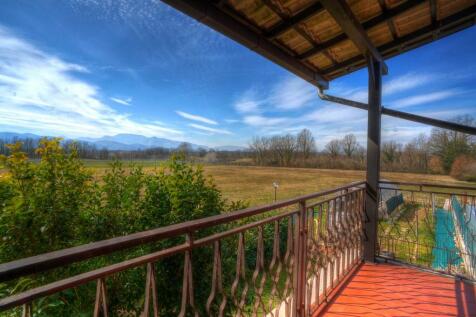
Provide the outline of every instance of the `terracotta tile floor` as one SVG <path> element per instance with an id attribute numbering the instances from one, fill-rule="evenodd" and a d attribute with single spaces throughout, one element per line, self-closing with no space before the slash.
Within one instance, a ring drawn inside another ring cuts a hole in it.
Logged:
<path id="1" fill-rule="evenodd" d="M 326 308 L 322 315 L 327 317 L 336 316 L 476 316 L 476 286 L 450 278 L 429 273 L 419 270 L 393 264 L 381 264 L 364 264 L 340 291 Z"/>

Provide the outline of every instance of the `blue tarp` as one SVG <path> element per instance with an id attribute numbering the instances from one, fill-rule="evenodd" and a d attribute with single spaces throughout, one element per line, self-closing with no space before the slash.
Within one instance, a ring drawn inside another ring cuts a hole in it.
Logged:
<path id="1" fill-rule="evenodd" d="M 466 251 L 471 255 L 470 259 L 471 263 L 469 265 L 476 267 L 475 259 L 476 251 L 476 223 L 474 206 L 468 205 L 467 204 L 466 209 L 463 208 L 456 197 L 457 196 L 453 196 L 451 203 L 456 216 L 457 225 L 462 236 L 462 238 L 466 247 Z"/>
<path id="2" fill-rule="evenodd" d="M 433 259 L 432 267 L 435 269 L 447 269 L 448 265 L 458 265 L 462 262 L 454 240 L 455 230 L 453 218 L 451 212 L 440 208 L 435 211 L 436 224 L 435 241 L 435 246 L 432 251 Z"/>

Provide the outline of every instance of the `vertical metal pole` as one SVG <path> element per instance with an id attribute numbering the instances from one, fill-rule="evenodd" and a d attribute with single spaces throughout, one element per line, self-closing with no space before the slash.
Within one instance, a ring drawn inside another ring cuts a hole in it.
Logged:
<path id="1" fill-rule="evenodd" d="M 380 153 L 381 131 L 381 100 L 382 84 L 381 80 L 382 74 L 382 66 L 381 62 L 374 60 L 370 55 L 367 60 L 369 80 L 368 87 L 368 105 L 369 103 L 368 115 L 367 159 L 366 190 L 365 206 L 366 218 L 365 230 L 367 239 L 364 249 L 364 260 L 370 262 L 375 262 L 375 257 L 377 238 L 378 200 L 379 191 L 378 189 L 380 174 Z"/>

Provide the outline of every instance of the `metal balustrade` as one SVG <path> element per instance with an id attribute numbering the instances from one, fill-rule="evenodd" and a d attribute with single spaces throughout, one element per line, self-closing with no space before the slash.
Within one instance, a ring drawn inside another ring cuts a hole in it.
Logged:
<path id="1" fill-rule="evenodd" d="M 158 278 L 167 280 L 168 276 L 159 276 L 155 269 L 158 262 L 172 256 L 183 256 L 182 291 L 177 310 L 179 316 L 194 315 L 224 316 L 229 315 L 310 316 L 324 306 L 332 292 L 362 261 L 363 243 L 365 182 L 358 182 L 334 189 L 275 203 L 168 226 L 23 259 L 0 265 L 0 282 L 7 282 L 31 275 L 47 274 L 53 270 L 136 247 L 171 239 L 184 239 L 184 241 L 137 257 L 65 278 L 0 299 L 0 311 L 21 310 L 24 317 L 32 316 L 37 300 L 90 283 L 96 283 L 96 294 L 95 303 L 91 310 L 94 316 L 109 316 L 118 314 L 109 310 L 107 289 L 108 281 L 116 274 L 139 267 L 144 267 L 145 275 L 143 316 L 158 316 L 161 312 L 161 301 L 157 287 Z M 203 248 L 210 248 L 212 268 L 209 295 L 206 301 L 198 303 L 195 295 L 197 278 L 194 274 L 194 253 Z M 224 271 L 223 242 L 227 239 L 232 239 L 235 267 L 234 272 Z M 253 243 L 253 254 L 246 247 Z M 248 242 L 244 236 L 253 237 Z"/>
<path id="2" fill-rule="evenodd" d="M 377 255 L 385 258 L 404 262 L 469 279 L 476 280 L 476 223 L 475 219 L 476 197 L 476 189 L 471 187 L 414 183 L 390 182 L 380 182 L 381 201 L 379 206 L 378 239 Z M 395 197 L 400 197 L 398 205 L 393 204 Z"/>

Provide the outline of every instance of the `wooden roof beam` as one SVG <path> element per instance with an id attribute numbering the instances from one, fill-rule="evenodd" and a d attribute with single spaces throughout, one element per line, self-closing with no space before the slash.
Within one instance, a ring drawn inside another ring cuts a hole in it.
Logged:
<path id="1" fill-rule="evenodd" d="M 215 3 L 209 1 L 193 0 L 162 0 L 166 3 L 189 16 L 210 27 L 243 45 L 281 66 L 314 85 L 325 89 L 329 86 L 327 79 L 314 70 L 309 67 L 296 57 L 291 55 L 268 39 L 259 32 L 249 27 L 242 23 L 236 18 L 228 13 L 224 12 L 217 7 Z"/>
<path id="2" fill-rule="evenodd" d="M 390 19 L 386 20 L 386 23 L 392 35 L 393 40 L 395 40 L 399 37 L 398 36 L 395 26 L 393 22 L 393 18 L 388 18 Z M 379 3 L 382 11 L 382 15 L 387 16 L 389 15 L 387 5 L 385 0 L 379 0 Z"/>
<path id="3" fill-rule="evenodd" d="M 430 25 L 399 38 L 396 40 L 378 47 L 378 50 L 388 58 L 389 58 L 397 54 L 392 51 L 403 52 L 418 47 L 434 40 L 437 39 L 447 36 L 476 23 L 476 4 L 441 20 L 436 25 Z M 344 69 L 348 68 L 347 73 L 358 69 L 365 65 L 365 60 L 361 54 L 324 70 L 324 74 L 328 75 L 340 69 Z"/>
<path id="4" fill-rule="evenodd" d="M 397 16 L 402 13 L 420 4 L 425 2 L 427 0 L 416 0 L 412 1 L 408 1 L 394 8 L 384 10 L 384 13 L 369 20 L 363 23 L 362 25 L 365 30 L 368 30 L 376 26 L 381 23 L 385 22 L 390 21 Z M 319 53 L 349 38 L 345 33 L 343 33 L 325 42 L 321 43 L 319 47 L 315 48 L 316 49 L 312 48 L 306 52 L 303 53 L 298 57 L 302 60 L 308 59 L 314 55 Z"/>
<path id="5" fill-rule="evenodd" d="M 322 5 L 320 2 L 316 2 L 307 8 L 303 10 L 294 16 L 282 21 L 282 22 L 275 26 L 265 33 L 265 36 L 269 39 L 274 39 L 278 37 L 288 31 L 294 28 L 303 22 L 320 12 L 324 10 Z"/>
<path id="6" fill-rule="evenodd" d="M 295 24 L 290 27 L 312 45 L 313 48 L 317 47 L 317 44 L 313 38 L 297 24 Z M 289 21 L 286 15 L 281 12 L 280 8 L 279 8 L 270 0 L 262 0 L 265 5 L 267 6 L 284 21 Z M 328 59 L 329 58 L 332 62 L 332 66 L 333 65 L 337 64 L 337 62 L 332 55 L 327 52 L 324 52 L 324 53 Z M 274 40 L 277 38 L 271 38 L 270 39 Z M 320 69 L 317 70 L 320 71 Z"/>
<path id="7" fill-rule="evenodd" d="M 382 62 L 382 70 L 385 75 L 387 72 L 387 66 L 385 65 L 384 58 L 370 40 L 365 30 L 353 13 L 350 8 L 344 0 L 321 0 L 321 3 L 326 10 L 330 13 L 342 29 L 364 55 L 370 55 L 377 61 Z"/>

